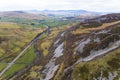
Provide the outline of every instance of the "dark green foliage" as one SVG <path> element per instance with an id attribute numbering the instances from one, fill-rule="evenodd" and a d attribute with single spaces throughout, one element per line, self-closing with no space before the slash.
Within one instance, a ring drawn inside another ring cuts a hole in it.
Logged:
<path id="1" fill-rule="evenodd" d="M 111 30 L 112 33 L 119 33 L 120 35 L 120 26 L 116 26 L 118 27 L 113 27 Z"/>
<path id="2" fill-rule="evenodd" d="M 103 39 L 100 44 L 98 48 L 100 49 L 104 49 L 104 48 L 108 47 L 111 42 L 114 42 L 120 39 L 119 36 L 120 35 L 113 35 L 115 34 L 108 36 Z"/>
<path id="3" fill-rule="evenodd" d="M 100 66 L 102 67 L 98 67 L 98 69 L 94 72 L 92 74 L 92 78 L 95 78 L 93 77 L 97 78 L 101 76 L 102 73 L 102 76 L 107 78 L 109 75 L 108 71 L 109 73 L 109 71 L 107 67 Z"/>
<path id="4" fill-rule="evenodd" d="M 87 28 L 92 28 L 101 26 L 103 24 L 96 22 L 89 22 L 88 25 L 83 24 L 84 27 Z"/>
<path id="5" fill-rule="evenodd" d="M 77 73 L 81 75 L 79 76 L 83 78 L 81 79 L 88 80 L 89 70 L 85 64 L 84 66 L 83 66 L 79 69 L 79 73 Z"/>
<path id="6" fill-rule="evenodd" d="M 101 39 L 99 40 L 103 40 L 105 37 L 110 36 L 110 34 L 103 33 L 96 35 Z"/>
<path id="7" fill-rule="evenodd" d="M 101 75 L 101 71 L 99 70 L 95 72 L 93 77 L 97 78 L 98 77 Z"/>
<path id="8" fill-rule="evenodd" d="M 35 23 L 31 23 L 31 25 L 35 25 Z"/>
<path id="9" fill-rule="evenodd" d="M 83 66 L 79 69 L 80 73 L 89 73 L 89 71 L 87 67 L 86 66 L 85 64 L 84 66 Z"/>
<path id="10" fill-rule="evenodd" d="M 113 69 L 118 69 L 120 66 L 119 61 L 120 63 L 120 59 L 114 58 L 106 63 Z"/>
<path id="11" fill-rule="evenodd" d="M 91 42 L 87 44 L 86 44 L 84 48 L 84 54 L 81 55 L 84 57 L 85 57 L 89 55 L 88 53 L 92 50 L 93 50 L 97 47 L 97 43 L 95 42 Z"/>
<path id="12" fill-rule="evenodd" d="M 103 76 L 107 78 L 109 76 L 108 72 L 110 72 L 106 69 L 104 70 L 103 71 Z"/>

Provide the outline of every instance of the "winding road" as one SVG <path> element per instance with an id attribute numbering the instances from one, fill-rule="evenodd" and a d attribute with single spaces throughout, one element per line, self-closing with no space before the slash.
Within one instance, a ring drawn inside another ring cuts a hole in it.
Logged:
<path id="1" fill-rule="evenodd" d="M 36 35 L 36 37 L 23 49 L 16 58 L 12 59 L 14 60 L 7 64 L 9 65 L 0 72 L 0 77 L 13 65 L 24 53 L 36 40 L 40 38 L 39 37 L 44 33 L 46 32 L 51 28 L 48 26 L 49 27 L 42 32 Z"/>

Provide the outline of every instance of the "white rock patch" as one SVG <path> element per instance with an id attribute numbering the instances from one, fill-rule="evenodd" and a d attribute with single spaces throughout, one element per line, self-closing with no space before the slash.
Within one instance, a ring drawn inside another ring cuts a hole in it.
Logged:
<path id="1" fill-rule="evenodd" d="M 59 39 L 53 44 L 56 45 L 59 43 L 60 39 Z"/>
<path id="2" fill-rule="evenodd" d="M 95 40 L 94 38 L 94 42 L 98 42 L 96 43 L 100 42 L 100 38 L 96 38 Z"/>
<path id="3" fill-rule="evenodd" d="M 109 71 L 108 79 L 105 77 L 103 77 L 103 72 L 101 71 L 102 72 L 100 76 L 101 77 L 95 78 L 92 79 L 95 80 L 114 80 L 115 76 L 116 78 L 118 74 L 117 71 L 113 72 L 114 73 L 110 72 Z"/>
<path id="4" fill-rule="evenodd" d="M 62 51 L 63 53 L 63 49 L 64 43 L 62 43 L 55 49 L 54 54 L 54 55 L 49 62 L 45 67 L 46 68 L 42 71 L 45 75 L 46 74 L 45 78 L 41 80 L 49 80 L 53 77 L 55 73 L 58 69 L 59 68 L 59 64 L 57 65 L 55 65 L 55 62 L 57 58 L 63 55 Z"/>
<path id="5" fill-rule="evenodd" d="M 120 41 L 115 42 L 114 44 L 107 48 L 100 50 L 96 51 L 92 51 L 90 52 L 90 56 L 87 57 L 82 59 L 82 61 L 89 61 L 95 58 L 96 57 L 106 53 L 119 47 L 120 45 Z"/>
<path id="6" fill-rule="evenodd" d="M 97 33 L 94 34 L 99 34 L 104 33 L 104 34 L 109 32 L 111 30 L 103 30 Z"/>
<path id="7" fill-rule="evenodd" d="M 89 43 L 91 41 L 88 37 L 88 39 L 84 41 L 81 41 L 77 48 L 74 50 L 78 50 L 81 54 L 84 50 L 83 50 L 85 46 L 85 45 Z"/>
<path id="8" fill-rule="evenodd" d="M 114 80 L 114 78 L 118 75 L 116 70 L 114 73 L 113 71 L 113 75 L 110 71 L 109 73 L 108 80 Z"/>
<path id="9" fill-rule="evenodd" d="M 65 33 L 64 31 L 61 35 L 61 37 L 63 37 Z"/>
<path id="10" fill-rule="evenodd" d="M 92 79 L 96 80 L 107 80 L 107 78 L 103 77 L 103 71 L 101 71 L 100 77 L 96 78 L 98 79 L 94 78 Z"/>
<path id="11" fill-rule="evenodd" d="M 63 53 L 63 47 L 64 43 L 61 44 L 56 48 L 54 52 L 54 56 L 52 57 L 57 57 L 55 58 L 62 56 L 63 55 L 62 51 Z"/>
<path id="12" fill-rule="evenodd" d="M 50 80 L 52 78 L 59 67 L 59 65 L 57 65 L 55 66 L 54 62 L 50 61 L 47 65 L 46 67 L 46 71 L 44 72 L 46 75 L 45 79 L 42 80 Z"/>

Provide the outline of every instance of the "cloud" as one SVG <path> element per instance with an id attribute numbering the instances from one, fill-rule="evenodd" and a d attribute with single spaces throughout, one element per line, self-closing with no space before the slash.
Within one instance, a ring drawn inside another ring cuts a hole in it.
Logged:
<path id="1" fill-rule="evenodd" d="M 120 4 L 119 6 L 120 0 L 0 0 L 0 11 L 7 10 L 30 10 L 35 9 L 39 10 L 50 9 L 56 9 L 54 10 L 59 9 L 82 9 L 92 11 L 102 11 L 107 12 L 105 11 L 113 12 L 111 11 L 120 12 Z"/>

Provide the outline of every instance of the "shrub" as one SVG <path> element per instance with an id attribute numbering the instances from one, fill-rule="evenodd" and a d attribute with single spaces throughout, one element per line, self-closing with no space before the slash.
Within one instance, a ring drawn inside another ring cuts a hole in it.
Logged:
<path id="1" fill-rule="evenodd" d="M 119 62 L 120 60 L 115 58 L 114 58 L 106 63 L 113 69 L 118 69 L 120 66 Z"/>
<path id="2" fill-rule="evenodd" d="M 91 22 L 88 22 L 88 25 L 83 24 L 83 27 L 88 28 L 92 28 L 101 26 L 102 24 L 98 22 L 93 22 L 95 21 Z"/>
<path id="3" fill-rule="evenodd" d="M 119 33 L 120 35 L 120 26 L 116 27 L 113 27 L 111 30 L 112 33 Z"/>

